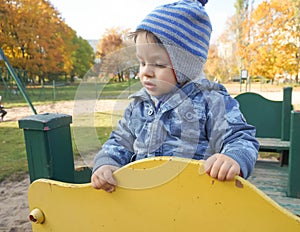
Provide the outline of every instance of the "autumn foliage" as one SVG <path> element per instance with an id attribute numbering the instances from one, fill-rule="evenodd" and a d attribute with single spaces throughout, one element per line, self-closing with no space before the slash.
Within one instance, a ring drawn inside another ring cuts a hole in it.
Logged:
<path id="1" fill-rule="evenodd" d="M 242 69 L 246 69 L 251 77 L 257 77 L 272 80 L 281 78 L 295 80 L 297 83 L 299 79 L 300 41 L 300 0 L 289 0 L 283 1 L 275 0 L 263 1 L 256 6 L 250 4 L 251 1 L 241 0 L 237 0 L 235 5 L 237 10 L 235 15 L 228 19 L 226 29 L 209 53 L 209 58 L 206 68 L 210 76 L 215 76 L 221 79 L 228 79 L 234 76 L 239 76 Z M 217 72 L 211 73 L 212 68 L 207 67 L 212 63 L 210 59 L 214 59 L 213 65 L 218 65 L 214 68 Z"/>
<path id="2" fill-rule="evenodd" d="M 258 4 L 249 0 L 235 0 L 236 14 L 227 20 L 227 27 L 217 41 L 212 41 L 205 70 L 208 78 L 217 79 L 223 82 L 239 76 L 242 69 L 246 69 L 251 77 L 256 77 L 272 80 L 282 78 L 294 79 L 297 83 L 299 79 L 300 59 L 300 0 L 274 0 L 262 1 Z M 94 53 L 88 42 L 77 36 L 74 30 L 63 21 L 59 12 L 52 6 L 48 0 L 0 0 L 0 45 L 14 67 L 25 70 L 33 77 L 52 79 L 58 75 L 64 75 L 71 76 L 75 75 L 83 76 L 94 63 Z M 129 30 L 121 30 L 117 28 L 111 28 L 104 33 L 97 46 L 95 71 L 107 76 L 118 76 L 120 81 L 130 73 L 137 73 L 133 47 L 126 36 Z"/>
<path id="3" fill-rule="evenodd" d="M 77 36 L 75 31 L 66 24 L 61 17 L 59 12 L 46 0 L 0 0 L 0 45 L 13 67 L 27 71 L 31 77 L 46 78 L 50 78 L 59 74 L 70 75 L 83 75 L 91 66 L 93 62 L 93 51 L 88 42 Z M 77 52 L 80 48 L 84 53 L 80 54 Z M 81 55 L 89 61 L 82 60 Z"/>
<path id="4" fill-rule="evenodd" d="M 122 30 L 119 28 L 112 28 L 107 30 L 102 36 L 97 45 L 97 56 L 101 59 L 101 64 L 99 64 L 99 72 L 105 76 L 112 75 L 112 77 L 117 76 L 119 81 L 124 81 L 126 76 L 128 79 L 130 74 L 136 75 L 137 71 L 137 62 L 135 54 L 135 48 L 133 42 L 129 37 L 129 29 Z"/>
<path id="5" fill-rule="evenodd" d="M 259 5 L 243 23 L 244 32 L 242 36 L 243 42 L 240 48 L 240 54 L 243 59 L 243 66 L 250 71 L 252 75 L 263 76 L 272 79 L 278 76 L 284 76 L 284 74 L 295 75 L 299 72 L 299 57 L 297 57 L 300 47 L 300 38 L 299 23 L 297 20 L 295 1 L 289 0 L 283 1 L 273 0 L 268 2 L 264 2 Z"/>

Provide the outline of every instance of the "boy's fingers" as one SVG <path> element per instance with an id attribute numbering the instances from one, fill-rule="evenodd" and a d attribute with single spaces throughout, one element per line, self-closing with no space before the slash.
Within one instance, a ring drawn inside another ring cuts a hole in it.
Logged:
<path id="1" fill-rule="evenodd" d="M 222 181 L 227 180 L 228 180 L 228 176 L 231 176 L 232 174 L 228 172 L 231 170 L 232 166 L 231 164 L 227 162 L 223 162 L 221 167 L 220 167 L 218 175 L 218 179 Z"/>
<path id="2" fill-rule="evenodd" d="M 103 166 L 96 170 L 92 176 L 91 179 L 92 186 L 96 189 L 102 189 L 108 192 L 113 192 L 115 189 L 116 184 L 117 186 L 117 181 L 115 180 L 113 176 L 113 172 L 119 168 L 117 167 L 112 166 L 106 165 L 108 166 Z"/>
<path id="3" fill-rule="evenodd" d="M 232 165 L 228 171 L 227 173 L 226 180 L 231 180 L 237 175 L 239 175 L 240 171 L 239 169 Z"/>
<path id="4" fill-rule="evenodd" d="M 113 176 L 113 171 L 115 170 L 111 169 L 109 170 L 105 170 L 107 171 L 103 172 L 103 179 L 107 181 L 105 182 L 107 182 L 112 185 L 117 185 L 117 181 L 115 180 Z"/>
<path id="5" fill-rule="evenodd" d="M 93 175 L 92 178 L 92 182 L 91 180 L 92 187 L 94 187 L 96 189 L 102 189 L 106 191 L 106 192 L 110 192 L 110 193 L 114 191 L 115 190 L 115 186 L 110 184 L 102 179 L 98 176 L 97 175 Z"/>
<path id="6" fill-rule="evenodd" d="M 229 159 L 219 154 L 215 154 L 207 159 L 205 163 L 205 172 L 208 174 L 212 177 L 222 181 L 227 180 L 232 180 L 236 174 L 237 176 L 240 172 L 238 164 L 236 165 Z"/>
<path id="7" fill-rule="evenodd" d="M 215 178 L 222 179 L 223 177 L 219 175 L 223 175 L 224 174 L 220 173 L 220 169 L 221 169 L 224 162 L 223 161 L 223 160 L 217 158 L 217 156 L 212 156 L 207 160 L 208 162 L 206 171 L 211 177 Z"/>
<path id="8" fill-rule="evenodd" d="M 115 186 L 108 183 L 104 183 L 102 186 L 102 189 L 109 193 L 113 192 L 115 190 Z"/>
<path id="9" fill-rule="evenodd" d="M 103 183 L 102 184 L 101 180 L 98 175 L 93 174 L 91 179 L 91 183 L 94 188 L 96 189 L 100 189 L 102 187 Z"/>
<path id="10" fill-rule="evenodd" d="M 209 157 L 207 160 L 206 160 L 204 165 L 205 171 L 205 172 L 209 174 L 211 170 L 212 166 L 216 160 L 217 158 L 214 156 Z"/>
<path id="11" fill-rule="evenodd" d="M 104 173 L 103 176 L 104 180 L 106 180 L 106 182 L 112 185 L 117 185 L 117 182 L 113 177 L 112 173 L 108 174 L 109 173 Z"/>

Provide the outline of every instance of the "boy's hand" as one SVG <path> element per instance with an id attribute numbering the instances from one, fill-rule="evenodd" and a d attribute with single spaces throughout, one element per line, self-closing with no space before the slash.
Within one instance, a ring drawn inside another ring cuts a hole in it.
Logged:
<path id="1" fill-rule="evenodd" d="M 205 163 L 205 170 L 207 174 L 208 174 L 212 177 L 222 181 L 227 180 L 232 180 L 235 176 L 240 174 L 240 167 L 238 163 L 236 161 L 229 157 L 223 154 L 219 153 L 217 153 L 208 158 Z"/>
<path id="2" fill-rule="evenodd" d="M 119 167 L 110 165 L 104 165 L 100 167 L 92 174 L 91 181 L 92 186 L 96 189 L 102 189 L 106 191 L 107 192 L 113 192 L 115 189 L 115 187 L 117 184 L 116 180 L 113 177 L 113 172 L 120 168 Z"/>

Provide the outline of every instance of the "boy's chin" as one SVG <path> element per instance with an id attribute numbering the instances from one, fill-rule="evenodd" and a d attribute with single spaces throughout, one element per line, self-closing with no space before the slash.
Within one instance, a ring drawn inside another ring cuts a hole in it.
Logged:
<path id="1" fill-rule="evenodd" d="M 147 90 L 148 94 L 154 97 L 158 97 L 157 98 L 161 96 L 165 95 L 165 93 L 159 93 Z"/>

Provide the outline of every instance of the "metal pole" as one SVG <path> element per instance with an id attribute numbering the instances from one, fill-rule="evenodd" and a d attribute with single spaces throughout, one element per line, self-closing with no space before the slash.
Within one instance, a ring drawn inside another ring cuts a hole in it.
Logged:
<path id="1" fill-rule="evenodd" d="M 56 98 L 56 87 L 55 80 L 53 80 L 53 99 L 55 102 Z"/>
<path id="2" fill-rule="evenodd" d="M 0 60 L 4 60 L 5 64 L 9 71 L 12 76 L 16 82 L 17 85 L 19 89 L 26 101 L 29 105 L 34 114 L 38 114 L 37 113 L 34 107 L 29 98 L 29 97 L 25 91 L 25 89 L 23 87 L 21 82 L 17 76 L 14 70 L 11 66 L 8 60 L 4 54 L 4 53 L 0 47 Z"/>

